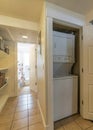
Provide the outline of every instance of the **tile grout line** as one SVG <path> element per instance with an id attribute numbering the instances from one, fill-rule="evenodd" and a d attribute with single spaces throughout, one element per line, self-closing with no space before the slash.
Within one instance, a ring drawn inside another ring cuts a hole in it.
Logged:
<path id="1" fill-rule="evenodd" d="M 12 130 L 12 126 L 13 124 L 14 118 L 16 111 L 16 110 L 18 103 L 18 98 L 17 101 L 15 109 L 13 116 L 12 122 L 11 123 L 10 130 Z M 21 95 L 16 96 L 19 97 Z M 19 129 L 21 129 L 20 127 Z M 20 112 L 20 111 L 19 110 L 19 112 Z M 28 116 L 28 115 L 27 114 L 27 116 Z M 24 127 L 23 126 L 23 128 L 24 128 Z"/>
<path id="2" fill-rule="evenodd" d="M 41 122 L 37 122 L 30 125 L 29 123 L 28 130 L 29 130 L 29 126 L 32 126 Z M 29 112 L 29 107 L 28 108 L 28 118 L 29 116 L 28 121 L 30 117 Z M 28 106 L 29 106 L 29 103 L 28 104 L 27 102 Z M 32 103 L 30 103 L 30 104 L 34 104 Z M 29 94 L 28 97 L 29 99 Z M 30 93 L 31 95 L 31 92 Z M 33 96 L 32 95 L 32 97 L 33 97 Z"/>
<path id="3" fill-rule="evenodd" d="M 30 123 L 29 122 L 29 116 L 30 118 L 29 111 L 29 94 L 31 94 L 31 92 L 27 93 L 24 94 L 27 96 L 27 126 L 17 129 L 20 130 L 26 127 L 27 127 L 27 130 L 29 130 Z M 18 97 L 16 102 L 15 107 L 13 114 L 12 120 L 11 121 L 10 130 L 12 130 L 14 126 L 13 125 L 13 121 L 16 121 L 14 119 L 17 107 L 19 99 L 18 101 L 18 99 L 20 95 L 16 96 Z M 39 123 L 38 121 L 37 123 L 33 123 L 32 125 Z M 32 104 L 32 103 L 31 102 L 31 104 Z"/>
<path id="4" fill-rule="evenodd" d="M 85 129 L 81 128 L 79 124 L 75 121 L 75 122 L 82 130 L 86 130 L 92 127 L 93 127 L 93 125 L 88 127 L 88 128 Z"/>
<path id="5" fill-rule="evenodd" d="M 93 127 L 93 125 L 89 127 L 84 130 L 88 130 L 88 129 Z"/>
<path id="6" fill-rule="evenodd" d="M 87 129 L 92 127 L 93 125 L 88 127 L 89 128 L 83 129 L 76 121 L 79 117 L 75 120 L 73 121 L 83 130 L 87 130 Z"/>
<path id="7" fill-rule="evenodd" d="M 75 121 L 77 120 L 73 121 L 82 129 L 80 130 L 85 130 Z"/>
<path id="8" fill-rule="evenodd" d="M 12 130 L 13 123 L 15 114 L 18 101 L 18 98 L 17 101 L 15 109 L 13 116 L 13 118 L 11 122 L 10 130 Z"/>

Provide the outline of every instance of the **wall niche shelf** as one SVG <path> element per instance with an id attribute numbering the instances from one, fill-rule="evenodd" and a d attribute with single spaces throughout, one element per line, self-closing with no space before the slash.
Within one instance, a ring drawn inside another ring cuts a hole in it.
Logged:
<path id="1" fill-rule="evenodd" d="M 7 82 L 1 87 L 0 88 L 0 92 L 3 88 L 7 87 L 8 83 Z"/>
<path id="2" fill-rule="evenodd" d="M 2 50 L 0 50 L 0 58 L 2 58 L 8 56 L 10 54 L 8 54 Z"/>
<path id="3" fill-rule="evenodd" d="M 8 68 L 0 68 L 0 72 L 3 72 L 8 70 Z"/>
<path id="4" fill-rule="evenodd" d="M 4 68 L 0 68 L 0 73 L 5 73 L 5 81 L 4 86 L 3 84 L 0 88 L 0 112 L 1 112 L 5 105 L 9 96 L 7 91 L 8 83 L 8 79 L 7 74 L 8 68 L 6 67 Z M 2 58 L 7 56 L 7 54 L 5 52 L 1 51 L 0 52 L 0 59 L 1 57 L 1 52 L 2 54 Z"/>

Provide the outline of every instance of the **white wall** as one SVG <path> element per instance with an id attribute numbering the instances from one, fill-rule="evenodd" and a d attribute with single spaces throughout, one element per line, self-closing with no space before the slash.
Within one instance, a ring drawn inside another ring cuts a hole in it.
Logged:
<path id="1" fill-rule="evenodd" d="M 39 23 L 28 21 L 20 19 L 15 18 L 2 15 L 0 15 L 0 25 L 4 25 L 9 26 L 22 28 L 32 30 L 38 31 L 39 29 Z"/>
<path id="2" fill-rule="evenodd" d="M 46 86 L 47 88 L 46 83 L 47 82 L 46 75 L 46 64 L 47 66 L 46 61 L 46 12 L 45 3 L 44 3 L 42 11 L 41 20 L 40 18 L 40 23 L 41 39 L 41 55 L 40 52 L 40 45 L 38 45 L 37 58 L 38 59 L 37 62 L 38 78 L 38 101 L 40 109 L 42 116 L 43 122 L 45 129 L 47 126 L 47 105 L 46 98 L 47 94 L 46 96 L 47 93 Z"/>
<path id="3" fill-rule="evenodd" d="M 91 10 L 91 11 L 87 13 L 86 18 L 86 22 L 88 25 L 89 21 L 93 20 L 93 10 Z"/>
<path id="4" fill-rule="evenodd" d="M 47 2 L 47 17 L 52 17 L 53 19 L 57 19 L 57 20 L 66 22 L 77 25 L 82 26 L 84 25 L 85 21 L 85 16 L 74 12 L 66 9 L 58 6 L 54 4 Z"/>

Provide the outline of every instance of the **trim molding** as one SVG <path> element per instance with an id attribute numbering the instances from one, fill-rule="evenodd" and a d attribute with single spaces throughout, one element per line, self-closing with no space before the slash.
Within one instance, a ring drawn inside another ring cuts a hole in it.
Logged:
<path id="1" fill-rule="evenodd" d="M 40 99 L 37 99 L 37 103 L 39 108 L 42 119 L 43 125 L 45 129 L 46 130 L 48 130 L 48 127 L 50 126 L 46 125 L 44 117 L 41 106 L 39 100 Z"/>
<path id="2" fill-rule="evenodd" d="M 10 96 L 6 95 L 2 97 L 1 98 L 0 104 L 1 102 L 0 107 L 0 113 L 2 111 L 9 97 Z"/>

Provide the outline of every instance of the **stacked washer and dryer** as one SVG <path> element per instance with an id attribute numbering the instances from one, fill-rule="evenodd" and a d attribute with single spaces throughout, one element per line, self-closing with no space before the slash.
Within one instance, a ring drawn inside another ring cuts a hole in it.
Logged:
<path id="1" fill-rule="evenodd" d="M 75 62 L 75 36 L 74 34 L 70 34 L 54 31 L 53 32 L 53 79 L 54 89 L 53 87 L 54 93 L 53 91 L 54 97 L 54 104 L 54 121 L 56 121 L 65 118 L 74 114 L 78 112 L 78 76 L 71 74 L 71 71 L 72 67 Z"/>

